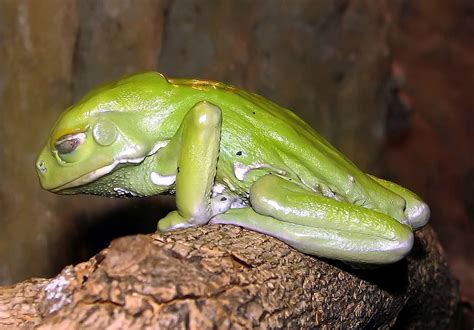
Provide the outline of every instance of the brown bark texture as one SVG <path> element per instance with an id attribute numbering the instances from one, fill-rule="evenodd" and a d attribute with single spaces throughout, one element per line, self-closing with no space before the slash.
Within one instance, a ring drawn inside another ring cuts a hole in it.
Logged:
<path id="1" fill-rule="evenodd" d="M 0 328 L 18 327 L 48 329 L 120 328 L 125 329 L 153 328 L 192 329 L 225 328 L 391 328 L 446 328 L 452 325 L 459 298 L 457 284 L 451 275 L 433 230 L 429 227 L 417 232 L 415 247 L 407 258 L 393 265 L 371 269 L 355 269 L 347 265 L 302 254 L 273 238 L 237 227 L 216 225 L 188 229 L 163 235 L 140 235 L 121 238 L 112 242 L 110 246 L 86 262 L 64 268 L 60 274 L 51 279 L 34 279 L 10 286 L 0 287 Z"/>

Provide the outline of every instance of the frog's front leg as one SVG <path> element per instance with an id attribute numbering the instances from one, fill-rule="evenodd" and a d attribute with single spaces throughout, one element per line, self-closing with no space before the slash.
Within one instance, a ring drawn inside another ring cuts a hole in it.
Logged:
<path id="1" fill-rule="evenodd" d="M 211 216 L 210 197 L 213 184 L 215 179 L 221 129 L 221 109 L 207 102 L 199 102 L 186 115 L 177 133 L 156 160 L 165 172 L 174 167 L 176 174 L 176 200 L 177 210 L 170 213 L 158 222 L 158 230 L 163 232 L 207 223 Z"/>
<path id="2" fill-rule="evenodd" d="M 377 264 L 391 263 L 400 260 L 411 250 L 413 243 L 413 234 L 409 227 L 384 214 L 348 203 L 340 202 L 323 196 L 317 195 L 293 183 L 274 175 L 268 175 L 257 180 L 251 188 L 250 199 L 252 208 L 232 209 L 223 214 L 219 214 L 212 219 L 211 223 L 234 224 L 270 235 L 280 239 L 302 252 L 314 255 L 351 262 Z"/>

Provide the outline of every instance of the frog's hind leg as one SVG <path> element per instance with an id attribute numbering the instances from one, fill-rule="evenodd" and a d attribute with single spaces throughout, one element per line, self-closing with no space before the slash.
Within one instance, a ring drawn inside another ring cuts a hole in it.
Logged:
<path id="1" fill-rule="evenodd" d="M 378 183 L 393 192 L 404 198 L 406 202 L 406 206 L 404 212 L 410 226 L 414 229 L 418 229 L 426 225 L 430 217 L 430 209 L 428 205 L 421 200 L 421 198 L 411 191 L 405 188 L 390 181 L 384 180 L 371 175 L 368 175 Z"/>
<path id="2" fill-rule="evenodd" d="M 251 189 L 250 196 L 252 208 L 232 209 L 213 218 L 210 222 L 233 224 L 264 233 L 278 238 L 302 252 L 314 255 L 356 263 L 382 264 L 395 262 L 402 258 L 411 250 L 413 243 L 413 235 L 409 227 L 384 214 L 348 203 L 336 201 L 313 193 L 293 183 L 274 175 L 267 175 L 255 182 Z"/>

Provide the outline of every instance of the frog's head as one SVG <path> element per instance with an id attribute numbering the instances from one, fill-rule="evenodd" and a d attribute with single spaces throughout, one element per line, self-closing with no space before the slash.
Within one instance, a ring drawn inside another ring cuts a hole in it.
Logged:
<path id="1" fill-rule="evenodd" d="M 153 89 L 155 92 L 158 84 L 167 84 L 164 77 L 155 73 L 147 73 L 128 77 L 113 83 L 102 86 L 92 91 L 85 96 L 76 104 L 65 111 L 59 118 L 53 128 L 47 143 L 39 155 L 36 166 L 41 185 L 44 189 L 59 193 L 66 192 L 82 192 L 81 188 L 112 172 L 118 166 L 134 165 L 143 161 L 145 157 L 156 151 L 158 139 L 146 126 L 147 111 L 156 103 L 156 97 L 153 97 Z"/>

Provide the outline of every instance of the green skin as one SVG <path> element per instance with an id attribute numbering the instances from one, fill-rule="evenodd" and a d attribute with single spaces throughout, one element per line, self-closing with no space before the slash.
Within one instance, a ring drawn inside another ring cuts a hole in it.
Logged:
<path id="1" fill-rule="evenodd" d="M 164 232 L 208 223 L 237 225 L 276 237 L 304 253 L 356 263 L 380 264 L 391 263 L 401 259 L 411 250 L 413 243 L 413 230 L 427 224 L 430 209 L 417 195 L 402 187 L 364 173 L 293 113 L 255 94 L 216 82 L 198 80 L 168 79 L 157 73 L 144 73 L 127 77 L 93 90 L 75 105 L 66 110 L 56 122 L 46 145 L 40 154 L 36 166 L 42 187 L 55 193 L 68 194 L 85 193 L 112 197 L 147 196 L 175 192 L 177 209 L 158 222 L 158 230 Z"/>

